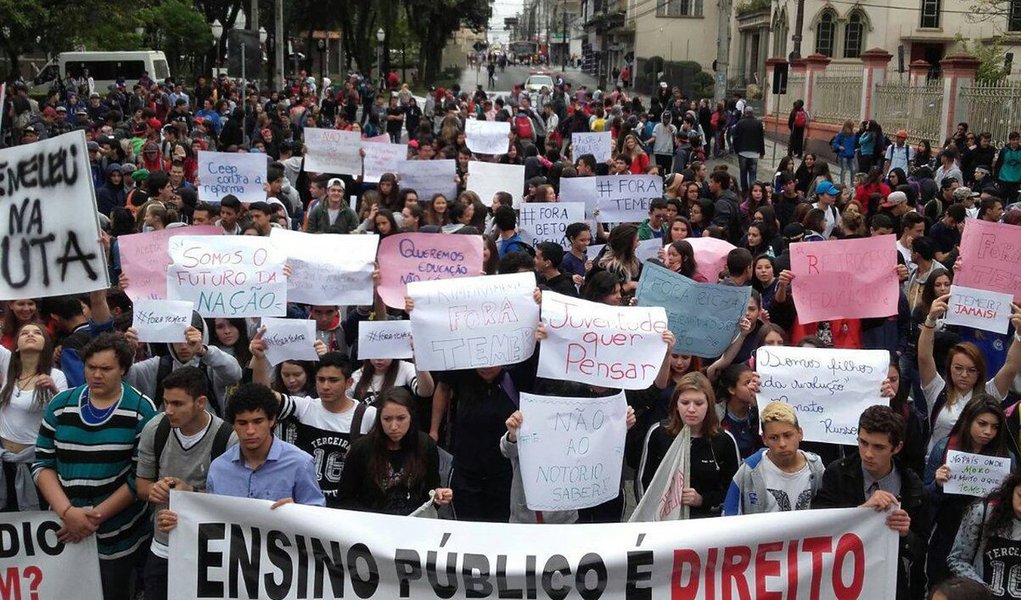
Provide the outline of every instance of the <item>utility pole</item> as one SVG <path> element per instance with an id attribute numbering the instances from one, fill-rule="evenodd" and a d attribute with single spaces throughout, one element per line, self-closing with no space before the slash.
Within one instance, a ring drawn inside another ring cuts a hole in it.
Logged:
<path id="1" fill-rule="evenodd" d="M 248 18 L 249 31 L 258 32 L 259 28 L 259 7 L 258 0 L 251 0 Z"/>
<path id="2" fill-rule="evenodd" d="M 719 19 L 714 94 L 714 101 L 719 102 L 726 98 L 729 60 L 729 50 L 731 38 L 730 21 L 732 6 L 732 0 L 719 0 Z"/>
<path id="3" fill-rule="evenodd" d="M 284 86 L 284 51 L 287 45 L 287 41 L 284 37 L 283 8 L 283 0 L 275 0 L 274 5 L 275 29 L 275 73 L 274 90 L 282 90 Z"/>
<path id="4" fill-rule="evenodd" d="M 796 14 L 795 29 L 792 38 L 793 46 L 792 51 L 789 56 L 789 61 L 801 60 L 801 44 L 803 37 L 802 35 L 804 22 L 804 0 L 798 0 L 797 5 Z"/>
<path id="5" fill-rule="evenodd" d="M 565 5 L 562 17 L 563 17 L 563 36 L 562 41 L 564 45 L 562 57 L 562 72 L 566 72 L 566 66 L 570 48 L 570 44 L 567 35 L 567 18 L 566 5 Z"/>

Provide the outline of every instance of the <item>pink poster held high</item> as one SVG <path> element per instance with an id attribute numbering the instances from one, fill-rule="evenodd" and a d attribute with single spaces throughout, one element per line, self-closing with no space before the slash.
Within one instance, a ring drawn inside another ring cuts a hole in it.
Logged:
<path id="1" fill-rule="evenodd" d="M 117 239 L 122 272 L 128 277 L 128 286 L 125 292 L 132 300 L 143 299 L 167 299 L 167 269 L 171 262 L 168 249 L 168 239 L 180 235 L 215 235 L 222 234 L 223 230 L 215 226 L 190 226 L 122 236 Z"/>
<path id="2" fill-rule="evenodd" d="M 960 245 L 961 267 L 954 277 L 954 284 L 961 286 L 1008 294 L 1012 296 L 1016 302 L 1021 302 L 1021 229 L 1013 225 L 988 222 L 975 219 L 967 219 Z"/>
<path id="3" fill-rule="evenodd" d="M 791 246 L 791 269 L 795 277 L 792 282 L 793 295 L 800 323 L 809 323 L 835 319 L 850 319 L 886 317 L 897 313 L 899 296 L 899 281 L 896 269 L 896 237 L 891 235 L 870 238 L 833 241 L 796 243 Z"/>
<path id="4" fill-rule="evenodd" d="M 414 281 L 423 281 L 478 276 L 483 274 L 483 243 L 480 235 L 459 235 L 428 233 L 405 233 L 386 237 L 380 243 L 377 256 L 380 273 L 378 292 L 387 306 L 404 309 L 405 303 L 406 283 Z"/>

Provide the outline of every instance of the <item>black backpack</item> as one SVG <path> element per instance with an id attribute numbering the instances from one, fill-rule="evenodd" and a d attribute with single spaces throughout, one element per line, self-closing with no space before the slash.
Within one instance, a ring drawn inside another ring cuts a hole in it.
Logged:
<path id="1" fill-rule="evenodd" d="M 170 436 L 171 430 L 171 423 L 164 413 L 159 417 L 161 420 L 155 432 L 154 445 L 155 463 L 159 469 L 161 456 Z M 210 458 L 210 463 L 226 451 L 230 436 L 233 430 L 232 424 L 223 420 L 215 433 Z"/>

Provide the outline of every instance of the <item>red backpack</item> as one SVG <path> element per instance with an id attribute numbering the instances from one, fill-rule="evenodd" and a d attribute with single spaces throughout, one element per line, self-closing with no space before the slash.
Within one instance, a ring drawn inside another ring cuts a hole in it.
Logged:
<path id="1" fill-rule="evenodd" d="M 803 110 L 799 110 L 795 113 L 794 122 L 794 128 L 805 128 L 807 125 L 807 113 Z"/>
<path id="2" fill-rule="evenodd" d="M 514 125 L 516 133 L 519 139 L 533 139 L 533 128 L 531 118 L 523 114 L 518 114 L 514 119 Z"/>

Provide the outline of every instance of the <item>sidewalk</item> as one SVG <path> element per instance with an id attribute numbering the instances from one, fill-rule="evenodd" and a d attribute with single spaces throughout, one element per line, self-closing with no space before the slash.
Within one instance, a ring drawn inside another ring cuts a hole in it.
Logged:
<path id="1" fill-rule="evenodd" d="M 788 148 L 785 142 L 772 140 L 767 136 L 772 132 L 768 131 L 765 141 L 765 157 L 758 161 L 757 177 L 758 181 L 771 181 L 782 158 L 787 155 Z M 719 158 L 710 158 L 706 160 L 710 173 L 717 164 L 727 164 L 729 172 L 737 178 L 739 171 L 736 154 L 731 153 Z M 822 157 L 818 157 L 818 161 L 826 162 L 835 181 L 839 181 L 840 171 L 838 166 Z M 801 164 L 801 160 L 795 159 L 795 168 Z"/>

